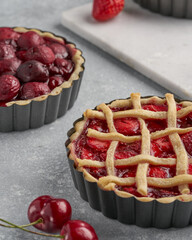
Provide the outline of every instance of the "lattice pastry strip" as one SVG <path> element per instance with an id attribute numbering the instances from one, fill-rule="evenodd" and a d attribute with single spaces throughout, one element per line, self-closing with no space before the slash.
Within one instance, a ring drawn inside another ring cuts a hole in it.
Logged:
<path id="1" fill-rule="evenodd" d="M 170 140 L 172 144 L 177 157 L 176 171 L 176 175 L 187 174 L 188 166 L 188 157 L 186 151 L 178 134 L 179 133 L 173 133 L 169 135 Z M 167 111 L 168 119 L 168 128 L 175 127 L 176 127 L 176 104 L 172 94 L 166 94 L 166 96 L 168 107 L 168 113 Z M 183 194 L 191 193 L 187 184 L 184 185 L 180 185 L 179 187 L 179 191 Z"/>
<path id="2" fill-rule="evenodd" d="M 115 175 L 114 166 L 114 156 L 116 148 L 118 144 L 118 142 L 116 141 L 112 141 L 107 152 L 106 162 L 105 162 L 108 175 L 112 175 L 113 176 Z M 104 104 L 102 104 L 98 106 L 98 110 L 102 110 L 105 115 L 106 121 L 110 132 L 112 133 L 116 132 L 116 131 L 113 120 L 113 116 L 112 112 L 110 108 Z"/>
<path id="3" fill-rule="evenodd" d="M 147 173 L 149 164 L 147 163 L 140 163 L 137 168 L 136 177 L 136 179 L 137 191 L 141 194 L 145 196 L 147 195 L 148 184 L 147 183 Z M 150 134 L 145 124 L 145 122 L 143 119 L 139 118 L 138 119 L 140 123 L 141 133 L 141 143 L 142 141 L 141 150 L 141 154 L 150 155 Z M 133 104 L 133 108 L 136 109 L 141 109 L 140 96 L 140 94 L 133 94 L 132 93 L 131 98 Z"/>

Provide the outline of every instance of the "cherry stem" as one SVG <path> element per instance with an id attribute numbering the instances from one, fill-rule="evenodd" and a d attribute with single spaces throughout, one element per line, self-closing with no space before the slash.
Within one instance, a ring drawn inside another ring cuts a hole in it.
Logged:
<path id="1" fill-rule="evenodd" d="M 27 229 L 26 230 L 23 226 L 35 225 L 33 223 L 31 224 L 20 226 L 14 224 L 5 220 L 0 218 L 0 221 L 10 225 L 10 227 L 16 228 L 20 229 L 29 233 L 35 234 L 37 235 L 49 237 L 60 238 L 64 239 L 65 237 L 66 236 L 57 235 L 42 233 L 31 231 Z M 9 227 L 9 226 L 1 224 L 0 225 L 0 226 L 7 227 Z M 42 222 L 42 218 L 41 221 L 39 220 L 36 221 L 40 221 L 41 222 Z"/>
<path id="2" fill-rule="evenodd" d="M 43 219 L 42 218 L 38 219 L 38 220 L 33 222 L 29 224 L 24 225 L 20 225 L 21 228 L 25 228 L 31 226 L 33 226 L 39 223 L 42 223 L 43 221 Z M 16 228 L 16 227 L 8 225 L 0 224 L 0 226 L 10 228 Z"/>

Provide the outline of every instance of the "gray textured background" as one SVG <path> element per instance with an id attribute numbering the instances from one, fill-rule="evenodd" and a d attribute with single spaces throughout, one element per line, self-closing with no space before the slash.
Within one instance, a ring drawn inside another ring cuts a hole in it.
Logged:
<path id="1" fill-rule="evenodd" d="M 63 197 L 70 201 L 73 209 L 73 218 L 86 221 L 93 225 L 98 235 L 100 240 L 151 239 L 192 239 L 192 228 L 160 230 L 154 229 L 144 229 L 134 226 L 125 225 L 105 217 L 100 213 L 90 208 L 87 202 L 83 201 L 75 189 L 71 178 L 66 156 L 64 144 L 66 139 L 66 133 L 72 126 L 73 121 L 79 117 L 86 108 L 92 108 L 96 105 L 102 102 L 108 102 L 117 98 L 127 98 L 131 92 L 141 92 L 142 95 L 157 95 L 162 96 L 167 90 L 161 87 L 137 73 L 108 54 L 103 52 L 97 48 L 61 26 L 60 19 L 62 11 L 88 2 L 89 0 L 44 0 L 39 1 L 31 0 L 0 0 L 0 26 L 16 26 L 35 27 L 44 30 L 49 30 L 64 36 L 69 40 L 76 43 L 79 48 L 83 50 L 83 54 L 86 59 L 86 69 L 79 96 L 74 106 L 66 115 L 55 122 L 39 129 L 22 132 L 6 133 L 0 133 L 0 150 L 1 154 L 0 165 L 0 217 L 11 221 L 18 224 L 24 224 L 28 222 L 27 217 L 27 209 L 30 202 L 38 196 L 46 194 L 58 197 Z M 0 228 L 0 240 L 26 240 L 37 239 L 42 240 L 47 238 L 33 235 L 14 229 L 10 229 Z"/>

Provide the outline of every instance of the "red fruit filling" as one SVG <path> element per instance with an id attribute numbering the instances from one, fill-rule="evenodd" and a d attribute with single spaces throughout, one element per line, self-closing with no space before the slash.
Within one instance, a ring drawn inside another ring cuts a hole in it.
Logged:
<path id="1" fill-rule="evenodd" d="M 118 107 L 115 107 L 111 108 L 112 112 L 116 112 L 123 111 L 131 109 L 130 107 L 121 107 L 123 108 Z"/>
<path id="2" fill-rule="evenodd" d="M 146 197 L 156 198 L 160 198 L 169 197 L 180 195 L 180 192 L 178 191 L 178 187 L 168 188 L 158 188 L 148 187 L 148 193 Z M 138 192 L 137 193 L 137 188 L 134 184 L 133 186 L 117 186 L 117 188 L 118 190 L 127 192 L 137 197 L 145 197 Z"/>
<path id="3" fill-rule="evenodd" d="M 152 104 L 146 104 L 142 105 L 142 107 L 144 110 L 155 111 L 153 112 L 164 111 L 168 111 L 168 105 L 166 103 L 159 105 L 151 103 Z M 183 107 L 179 104 L 176 104 L 177 111 L 181 109 Z"/>
<path id="4" fill-rule="evenodd" d="M 147 119 L 145 121 L 147 127 L 150 132 L 151 133 L 156 131 L 160 131 L 163 130 L 167 128 L 167 121 L 165 120 Z"/>
<path id="5" fill-rule="evenodd" d="M 100 168 L 90 167 L 85 167 L 85 168 L 89 174 L 91 174 L 94 178 L 99 179 L 100 177 L 107 176 L 107 172 L 105 167 Z"/>
<path id="6" fill-rule="evenodd" d="M 116 176 L 121 178 L 134 177 L 136 176 L 137 166 L 116 166 Z"/>
<path id="7" fill-rule="evenodd" d="M 151 155 L 156 156 L 154 157 L 165 158 L 175 158 L 176 156 L 171 143 L 168 136 L 167 136 L 165 137 L 164 137 L 151 141 Z"/>
<path id="8" fill-rule="evenodd" d="M 182 194 L 178 191 L 178 187 L 166 188 L 157 188 L 149 187 L 148 190 L 148 197 L 156 198 L 160 198 L 169 197 L 176 196 Z"/>
<path id="9" fill-rule="evenodd" d="M 187 128 L 192 126 L 192 113 L 189 113 L 188 115 L 182 118 L 178 118 L 177 121 L 177 127 L 180 128 Z"/>
<path id="10" fill-rule="evenodd" d="M 149 177 L 162 178 L 170 178 L 175 176 L 176 174 L 176 166 L 157 166 L 149 165 L 148 172 L 147 176 Z"/>
<path id="11" fill-rule="evenodd" d="M 116 149 L 115 154 L 115 159 L 123 159 L 135 156 L 141 153 L 141 142 L 139 141 L 131 143 L 127 143 L 119 142 L 119 143 Z"/>
<path id="12" fill-rule="evenodd" d="M 85 125 L 84 129 L 79 137 L 76 141 L 76 148 L 75 152 L 78 158 L 96 160 L 102 162 L 106 161 L 107 154 L 111 141 L 104 141 L 91 137 L 87 137 L 88 127 L 102 133 L 108 133 L 109 131 L 106 120 L 95 119 L 88 119 Z M 168 135 L 160 138 L 151 140 L 151 155 L 160 158 L 176 158 L 176 155 Z M 116 131 L 126 136 L 130 136 L 141 135 L 139 119 L 135 118 L 127 117 L 125 118 L 114 119 L 114 124 Z M 114 154 L 114 160 L 126 159 L 141 154 L 141 141 L 136 141 L 132 143 L 125 143 L 119 141 Z M 147 173 L 147 177 L 156 178 L 173 178 L 176 174 L 176 165 L 163 165 L 161 166 L 149 164 Z M 166 188 L 160 188 L 149 186 L 147 195 L 148 197 L 157 198 L 176 196 L 181 194 L 178 189 L 178 187 Z M 138 165 L 118 166 L 116 161 L 115 166 L 115 176 L 122 178 L 136 177 Z M 162 119 L 161 120 L 155 119 L 145 119 L 145 124 L 150 132 L 154 132 L 163 130 L 167 128 L 167 121 Z M 96 179 L 107 176 L 107 169 L 104 167 L 84 167 L 84 169 Z M 188 132 L 180 135 L 181 139 L 186 150 L 188 152 L 189 158 L 192 158 L 192 132 Z M 185 117 L 177 120 L 177 126 L 181 128 L 192 127 L 192 112 Z M 118 190 L 127 192 L 137 197 L 144 197 L 139 193 L 137 191 L 137 185 L 129 186 L 115 186 Z M 168 111 L 167 103 L 161 105 L 151 104 L 147 104 L 141 107 L 149 111 Z M 121 108 L 111 108 L 112 112 L 124 111 L 130 109 L 129 107 Z M 192 175 L 192 164 L 189 162 L 188 173 Z M 183 107 L 179 104 L 177 104 L 177 111 Z M 192 184 L 189 184 L 190 190 L 192 194 Z"/>
<path id="13" fill-rule="evenodd" d="M 106 155 L 108 148 L 110 144 L 110 141 L 101 141 L 97 139 L 93 138 L 90 138 L 86 136 L 87 132 L 87 126 L 88 128 L 91 124 L 91 120 L 88 120 L 84 129 L 82 133 L 76 141 L 76 144 L 75 153 L 78 158 L 85 159 L 90 159 L 100 161 L 102 162 L 106 160 Z"/>
<path id="14" fill-rule="evenodd" d="M 10 28 L 0 28 L 0 77 L 4 75 L 14 75 L 20 83 L 19 94 L 11 94 L 16 91 L 14 87 L 14 78 L 10 79 L 6 86 L 8 92 L 10 92 L 9 97 L 4 100 L 0 99 L 0 106 L 6 106 L 6 102 L 13 100 L 30 99 L 36 96 L 47 94 L 56 87 L 60 86 L 63 82 L 68 80 L 73 72 L 74 68 L 74 64 L 72 61 L 74 51 L 63 41 L 41 36 L 36 31 L 30 31 L 23 33 L 17 32 Z M 23 93 L 24 90 L 30 88 L 28 87 L 37 89 L 30 94 L 28 89 L 27 94 Z M 27 82 L 35 82 L 37 83 L 25 86 Z M 42 81 L 47 83 L 42 85 Z M 13 83 L 9 84 L 11 80 Z M 37 87 L 38 83 L 40 87 Z"/>
<path id="15" fill-rule="evenodd" d="M 139 193 L 137 192 L 137 188 L 134 184 L 133 186 L 117 186 L 116 188 L 120 191 L 124 191 L 129 193 L 137 197 L 144 197 Z"/>
<path id="16" fill-rule="evenodd" d="M 105 133 L 109 132 L 108 128 L 107 123 L 105 120 L 91 119 L 90 118 L 87 128 L 90 128 L 96 130 L 100 132 L 104 132 Z"/>
<path id="17" fill-rule="evenodd" d="M 186 150 L 190 157 L 192 157 L 192 132 L 188 132 L 188 133 L 181 135 L 181 138 L 185 147 Z"/>
<path id="18" fill-rule="evenodd" d="M 114 122 L 115 127 L 117 131 L 118 132 L 123 134 L 127 136 L 140 135 L 140 125 L 138 119 L 132 118 L 121 118 L 119 119 L 115 119 Z"/>

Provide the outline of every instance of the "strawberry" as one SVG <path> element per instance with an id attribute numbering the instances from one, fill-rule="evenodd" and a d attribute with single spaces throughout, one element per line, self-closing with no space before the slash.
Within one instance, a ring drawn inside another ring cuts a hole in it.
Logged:
<path id="1" fill-rule="evenodd" d="M 139 121 L 137 119 L 131 118 L 124 118 L 120 119 L 115 119 L 114 122 L 115 127 L 117 131 L 118 132 L 125 135 L 129 136 L 136 135 L 140 134 L 140 128 Z"/>
<path id="2" fill-rule="evenodd" d="M 93 138 L 88 138 L 87 141 L 88 146 L 96 150 L 101 151 L 107 151 L 108 148 L 110 144 L 110 141 L 103 141 Z"/>
<path id="3" fill-rule="evenodd" d="M 112 18 L 113 18 L 121 12 L 124 7 L 124 0 L 94 0 L 93 4 L 92 15 L 96 20 L 101 21 L 106 21 Z"/>

